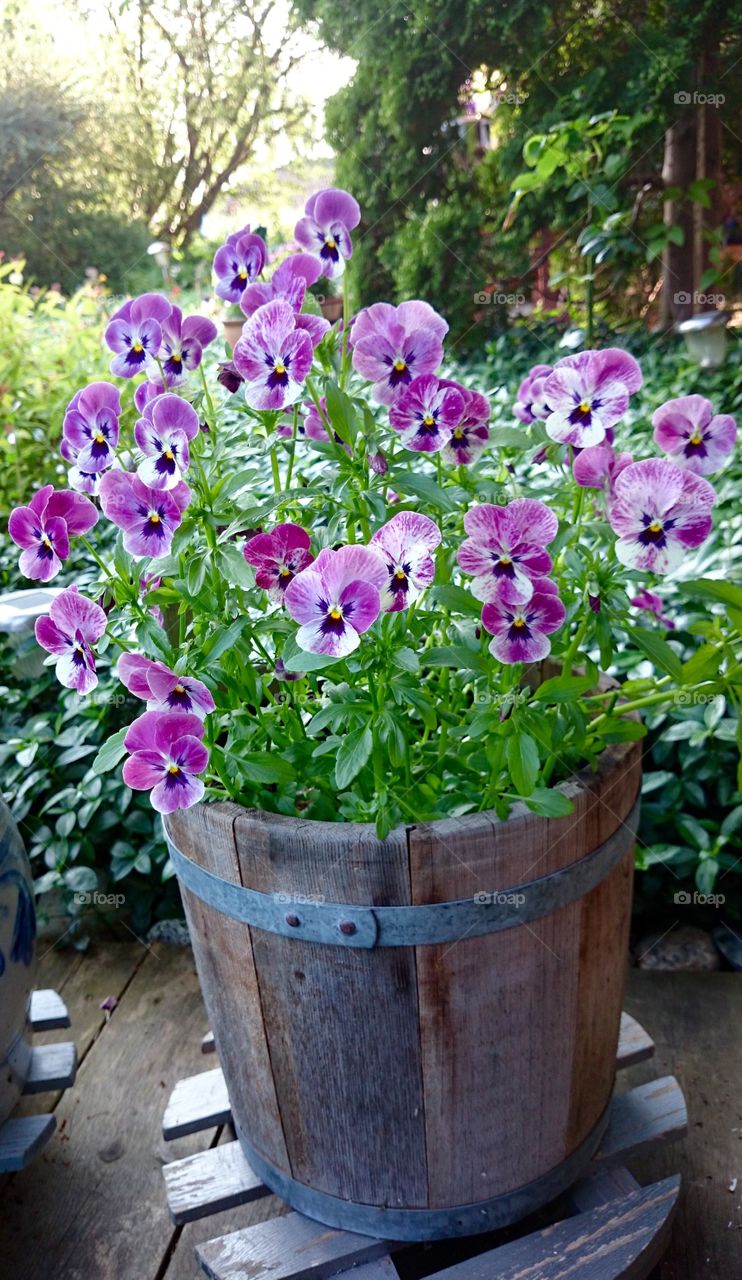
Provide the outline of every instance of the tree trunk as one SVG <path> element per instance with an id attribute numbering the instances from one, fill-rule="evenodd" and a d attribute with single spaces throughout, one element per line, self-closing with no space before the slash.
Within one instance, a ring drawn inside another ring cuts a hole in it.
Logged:
<path id="1" fill-rule="evenodd" d="M 684 233 L 683 245 L 668 243 L 663 253 L 662 264 L 663 287 L 662 292 L 662 327 L 690 318 L 693 313 L 694 276 L 693 247 L 694 224 L 692 204 L 686 199 L 665 201 L 663 219 L 666 226 L 679 225 Z M 691 107 L 679 120 L 668 128 L 665 135 L 665 148 L 662 175 L 665 186 L 686 190 L 696 178 L 696 134 L 694 112 Z"/>

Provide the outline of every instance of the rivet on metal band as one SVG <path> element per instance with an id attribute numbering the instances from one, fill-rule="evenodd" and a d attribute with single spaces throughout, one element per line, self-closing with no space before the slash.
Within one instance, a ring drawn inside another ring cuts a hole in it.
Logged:
<path id="1" fill-rule="evenodd" d="M 558 910 L 590 892 L 622 861 L 633 845 L 639 818 L 639 798 L 616 832 L 587 856 L 543 877 L 505 889 L 477 893 L 471 898 L 423 905 L 379 906 L 350 905 L 293 896 L 285 892 L 270 895 L 218 878 L 183 854 L 165 834 L 173 865 L 182 886 L 216 910 L 256 928 L 299 940 L 366 949 L 378 946 L 412 946 L 451 942 L 467 937 L 475 937 L 525 924 Z"/>

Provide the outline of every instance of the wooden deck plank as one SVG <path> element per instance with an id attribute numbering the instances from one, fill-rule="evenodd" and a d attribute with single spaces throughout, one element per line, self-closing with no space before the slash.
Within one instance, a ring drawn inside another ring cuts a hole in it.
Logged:
<path id="1" fill-rule="evenodd" d="M 291 1213 L 278 1220 L 271 1220 L 248 1229 L 210 1240 L 197 1248 L 199 1263 L 212 1280 L 243 1280 L 247 1276 L 259 1276 L 264 1280 L 323 1280 L 357 1264 L 386 1256 L 388 1245 L 383 1241 L 327 1227 L 296 1213 Z"/>
<path id="2" fill-rule="evenodd" d="M 631 1015 L 624 1011 L 621 1016 L 616 1066 L 617 1070 L 622 1070 L 652 1057 L 655 1049 L 654 1043 L 647 1031 Z"/>
<path id="3" fill-rule="evenodd" d="M 221 1068 L 215 1068 L 206 1072 L 201 1072 L 177 1082 L 168 1101 L 162 1124 L 163 1137 L 168 1140 L 225 1124 L 231 1120 L 231 1109 L 225 1081 Z"/>
<path id="4" fill-rule="evenodd" d="M 54 1116 L 50 1114 L 41 1116 L 11 1117 L 0 1127 L 0 1169 L 4 1171 L 16 1171 L 25 1168 L 38 1154 L 50 1139 L 56 1127 Z"/>
<path id="5" fill-rule="evenodd" d="M 24 1085 L 23 1094 L 27 1095 L 64 1090 L 74 1083 L 77 1063 L 75 1042 L 56 1042 L 46 1045 L 33 1045 L 29 1072 Z"/>
<path id="6" fill-rule="evenodd" d="M 670 1076 L 654 1080 L 614 1097 L 610 1107 L 608 1126 L 594 1164 L 601 1167 L 623 1162 L 647 1145 L 676 1141 L 687 1133 L 687 1114 L 685 1100 L 676 1079 Z"/>
<path id="7" fill-rule="evenodd" d="M 34 1033 L 65 1028 L 71 1026 L 67 1007 L 58 992 L 52 988 L 37 989 L 32 992 L 30 1006 L 29 1019 L 31 1027 Z"/>
<path id="8" fill-rule="evenodd" d="M 169 1208 L 174 1222 L 178 1224 L 198 1219 L 270 1194 L 269 1190 L 249 1166 L 237 1141 L 219 1145 L 167 1165 L 163 1170 Z"/>

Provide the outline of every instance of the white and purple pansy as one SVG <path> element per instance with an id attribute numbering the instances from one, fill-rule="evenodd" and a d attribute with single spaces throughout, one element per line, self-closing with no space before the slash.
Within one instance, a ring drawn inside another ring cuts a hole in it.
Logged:
<path id="1" fill-rule="evenodd" d="M 289 584 L 285 593 L 285 604 L 292 618 L 300 624 L 296 637 L 297 644 L 305 651 L 337 657 L 346 656 L 358 647 L 361 635 L 373 624 L 381 610 L 381 594 L 388 584 L 388 571 L 383 559 L 377 550 L 361 545 L 348 545 L 335 550 L 323 549 L 313 564 L 298 574 Z"/>
<path id="2" fill-rule="evenodd" d="M 658 446 L 678 465 L 700 475 L 709 475 L 720 469 L 734 448 L 737 435 L 736 420 L 729 415 L 715 415 L 710 400 L 696 394 L 669 400 L 659 407 L 653 415 L 654 439 Z"/>
<path id="3" fill-rule="evenodd" d="M 534 580 L 533 593 L 527 602 L 517 602 L 506 588 L 497 599 L 485 603 L 482 612 L 482 624 L 493 637 L 488 649 L 502 663 L 530 663 L 542 660 L 550 653 L 551 646 L 549 636 L 561 627 L 566 617 L 566 611 L 558 595 L 556 584 L 546 578 Z"/>
<path id="4" fill-rule="evenodd" d="M 159 379 L 142 382 L 137 385 L 134 392 L 134 403 L 137 410 L 140 414 L 143 414 L 146 406 L 149 402 L 157 397 L 167 393 L 170 389 Z"/>
<path id="5" fill-rule="evenodd" d="M 135 425 L 134 435 L 136 443 L 145 458 L 137 468 L 137 475 L 144 484 L 158 490 L 170 490 L 180 483 L 190 464 L 189 443 L 199 432 L 199 417 L 192 405 L 176 394 L 165 394 L 149 401 L 145 406 L 142 416 Z"/>
<path id="6" fill-rule="evenodd" d="M 460 390 L 456 386 L 444 383 L 432 375 L 423 375 L 416 378 L 401 392 L 392 405 L 389 413 L 391 426 L 398 432 L 405 447 L 414 452 L 438 452 L 451 439 L 454 429 L 461 420 L 464 412 L 464 400 Z"/>
<path id="7" fill-rule="evenodd" d="M 349 337 L 353 352 L 353 366 L 360 375 L 373 383 L 372 394 L 379 403 L 391 404 L 417 376 L 435 373 L 443 357 L 443 339 L 448 330 L 447 322 L 426 302 L 414 300 L 405 302 L 396 307 L 386 303 L 376 303 L 361 311 L 354 319 Z"/>
<path id="8" fill-rule="evenodd" d="M 553 371 L 553 366 L 542 364 L 536 364 L 530 370 L 518 388 L 517 397 L 513 409 L 516 416 L 524 424 L 529 425 L 537 420 L 545 420 L 548 416 L 550 411 L 544 396 L 544 389 L 546 380 Z"/>
<path id="9" fill-rule="evenodd" d="M 37 619 L 35 626 L 36 639 L 40 646 L 56 657 L 55 671 L 57 678 L 64 687 L 76 689 L 81 696 L 88 693 L 98 685 L 95 660 L 92 647 L 105 631 L 107 623 L 106 615 L 102 608 L 79 593 L 77 586 L 72 586 L 55 597 L 47 615 Z"/>
<path id="10" fill-rule="evenodd" d="M 320 191 L 310 197 L 305 206 L 305 215 L 297 222 L 294 233 L 297 243 L 316 257 L 320 264 L 322 274 L 329 278 L 341 275 L 345 268 L 345 261 L 352 257 L 352 242 L 350 233 L 358 224 L 362 215 L 356 199 L 342 189 L 328 188 Z"/>
<path id="11" fill-rule="evenodd" d="M 194 714 L 203 720 L 207 714 L 214 710 L 215 704 L 211 693 L 203 682 L 194 678 L 173 672 L 165 664 L 134 653 L 125 653 L 120 657 L 117 667 L 118 678 L 130 692 L 147 703 L 148 710 L 156 710 Z"/>
<path id="12" fill-rule="evenodd" d="M 504 507 L 484 503 L 472 507 L 464 516 L 464 527 L 468 536 L 459 549 L 457 557 L 460 568 L 474 578 L 471 589 L 474 597 L 485 602 L 495 599 L 506 589 L 508 598 L 526 602 L 534 592 L 534 580 L 544 578 L 552 568 L 551 557 L 545 548 L 555 538 L 558 528 L 557 516 L 541 502 L 531 499 L 517 499 Z"/>
<path id="13" fill-rule="evenodd" d="M 8 531 L 12 540 L 23 550 L 18 563 L 21 571 L 29 579 L 47 582 L 56 576 L 68 554 L 70 536 L 86 534 L 96 523 L 99 517 L 96 507 L 84 494 L 67 490 L 55 490 L 51 484 L 37 491 L 27 506 L 17 507 L 11 511 L 8 523 Z"/>
<path id="14" fill-rule="evenodd" d="M 245 395 L 248 405 L 255 410 L 279 410 L 295 402 L 301 394 L 304 381 L 312 366 L 313 350 L 311 338 L 297 323 L 298 318 L 289 303 L 280 298 L 262 305 L 246 322 L 241 336 L 234 347 L 233 360 L 238 371 L 246 381 Z"/>
<path id="15" fill-rule="evenodd" d="M 121 402 L 118 389 L 108 382 L 94 382 L 77 392 L 67 407 L 62 428 L 66 450 L 63 454 L 68 461 L 73 461 L 81 475 L 94 475 L 107 469 L 114 460 L 114 451 L 119 441 L 119 417 L 121 413 Z"/>
<path id="16" fill-rule="evenodd" d="M 256 569 L 256 584 L 267 591 L 272 600 L 283 602 L 286 589 L 297 574 L 308 567 L 315 560 L 310 548 L 310 535 L 302 527 L 289 522 L 275 526 L 271 533 L 258 533 L 246 542 L 243 548 L 244 559 Z"/>
<path id="17" fill-rule="evenodd" d="M 631 568 L 665 575 L 683 563 L 688 551 L 699 546 L 712 529 L 712 508 L 716 498 L 715 490 L 706 480 L 669 460 L 652 458 L 633 463 L 618 476 L 608 511 L 609 522 L 618 536 L 615 549 L 618 561 Z"/>
<path id="18" fill-rule="evenodd" d="M 230 235 L 225 243 L 217 251 L 213 260 L 213 269 L 217 279 L 215 291 L 219 297 L 230 303 L 240 303 L 244 290 L 262 273 L 266 260 L 266 244 L 259 235 L 249 232 L 251 227 L 247 226 L 240 231 Z"/>
<path id="19" fill-rule="evenodd" d="M 481 454 L 489 438 L 488 424 L 490 415 L 490 407 L 486 396 L 478 392 L 472 391 L 456 383 L 451 383 L 444 380 L 442 385 L 455 387 L 463 398 L 463 414 L 452 429 L 451 437 L 441 450 L 442 456 L 448 463 L 465 466 L 473 464 Z"/>
<path id="20" fill-rule="evenodd" d="M 297 313 L 301 310 L 307 287 L 315 283 L 322 273 L 322 266 L 317 257 L 307 253 L 296 253 L 285 259 L 275 270 L 269 281 L 257 281 L 247 286 L 240 300 L 240 307 L 248 318 L 261 306 L 275 299 L 285 300 Z"/>
<path id="21" fill-rule="evenodd" d="M 605 439 L 608 430 L 616 424 L 627 410 L 631 394 L 640 388 L 643 380 L 638 362 L 626 352 L 615 347 L 599 351 L 584 351 L 561 359 L 546 379 L 543 388 L 543 395 L 550 409 L 546 422 L 546 433 L 555 441 L 581 448 L 599 444 Z"/>
<path id="22" fill-rule="evenodd" d="M 172 490 L 164 491 L 147 486 L 136 474 L 114 470 L 105 473 L 100 486 L 100 500 L 104 515 L 123 531 L 124 549 L 133 556 L 156 558 L 168 554 L 174 533 L 182 520 L 182 515 L 190 500 L 191 494 L 188 485 L 181 481 Z"/>
<path id="23" fill-rule="evenodd" d="M 387 574 L 387 581 L 381 593 L 382 607 L 388 612 L 397 612 L 407 607 L 434 581 L 435 563 L 432 554 L 441 542 L 441 531 L 434 521 L 420 513 L 404 511 L 395 515 L 373 535 L 370 546 L 377 550 L 383 559 Z"/>
<path id="24" fill-rule="evenodd" d="M 128 728 L 124 741 L 125 748 L 130 754 L 123 767 L 123 781 L 134 790 L 151 791 L 150 800 L 155 811 L 165 814 L 194 805 L 203 797 L 205 786 L 198 776 L 207 766 L 210 753 L 202 741 L 205 726 L 199 717 L 181 712 L 146 711 Z"/>
<path id="25" fill-rule="evenodd" d="M 105 331 L 104 338 L 106 343 L 115 354 L 110 366 L 111 372 L 116 376 L 129 378 L 145 371 L 153 357 L 158 356 L 162 343 L 162 324 L 170 315 L 171 305 L 163 295 L 158 293 L 146 293 L 126 303 L 114 314 Z"/>
<path id="26" fill-rule="evenodd" d="M 573 476 L 578 486 L 606 490 L 609 494 L 613 493 L 617 476 L 634 461 L 629 453 L 617 453 L 609 442 L 583 449 L 576 454 L 573 461 Z"/>
<path id="27" fill-rule="evenodd" d="M 197 368 L 201 362 L 204 349 L 217 337 L 217 327 L 207 317 L 192 315 L 184 319 L 180 308 L 173 304 L 169 315 L 161 324 L 162 341 L 158 357 L 168 385 L 176 385 L 183 381 L 189 372 Z M 153 373 L 160 373 L 157 364 L 152 358 Z"/>

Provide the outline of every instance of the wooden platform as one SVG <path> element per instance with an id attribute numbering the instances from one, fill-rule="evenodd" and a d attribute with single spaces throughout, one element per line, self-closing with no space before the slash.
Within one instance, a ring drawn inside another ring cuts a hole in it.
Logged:
<path id="1" fill-rule="evenodd" d="M 208 1025 L 189 953 L 178 949 L 115 943 L 94 946 L 84 957 L 72 952 L 50 952 L 42 962 L 38 985 L 59 990 L 70 1011 L 79 1060 L 77 1083 L 56 1105 L 57 1132 L 32 1168 L 0 1178 L 0 1255 L 3 1273 L 20 1280 L 198 1280 L 195 1245 L 287 1212 L 274 1196 L 265 1196 L 202 1221 L 174 1227 L 167 1209 L 161 1166 L 231 1140 L 223 1126 L 166 1143 L 159 1133 L 167 1101 L 177 1080 L 214 1068 L 215 1059 L 202 1056 L 199 1043 Z M 740 1084 L 742 1053 L 741 987 L 738 974 L 631 974 L 626 1008 L 651 1032 L 658 1049 L 653 1063 L 641 1061 L 622 1073 L 620 1088 L 627 1090 L 662 1075 L 677 1076 L 691 1114 L 688 1139 L 667 1149 L 649 1149 L 631 1161 L 632 1170 L 644 1185 L 682 1173 L 683 1193 L 667 1251 L 657 1271 L 658 1280 L 734 1280 L 742 1275 L 742 1102 Z M 390 1280 L 382 1262 L 373 1259 L 356 1268 L 353 1280 Z M 52 1108 L 53 1096 L 23 1098 L 19 1112 L 35 1115 Z M 434 1246 L 438 1271 L 453 1265 L 450 1246 Z M 98 1006 L 108 995 L 118 998 L 118 1008 L 109 1016 Z"/>

